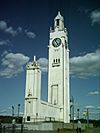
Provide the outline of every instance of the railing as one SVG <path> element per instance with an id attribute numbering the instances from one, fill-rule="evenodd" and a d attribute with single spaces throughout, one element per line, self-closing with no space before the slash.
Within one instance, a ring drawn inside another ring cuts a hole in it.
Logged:
<path id="1" fill-rule="evenodd" d="M 23 133 L 24 128 L 23 124 L 0 124 L 0 133 Z"/>

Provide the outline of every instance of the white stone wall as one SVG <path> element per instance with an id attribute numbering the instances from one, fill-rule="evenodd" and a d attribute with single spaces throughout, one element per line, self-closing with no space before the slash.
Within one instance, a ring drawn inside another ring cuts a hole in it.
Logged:
<path id="1" fill-rule="evenodd" d="M 62 116 L 63 112 L 63 108 L 58 107 L 60 106 L 50 104 L 50 103 L 40 100 L 36 99 L 31 97 L 32 98 L 27 99 L 26 102 L 26 114 L 24 114 L 25 123 L 26 122 L 30 122 L 45 121 L 62 121 L 63 123 L 63 118 Z M 30 121 L 27 121 L 27 116 L 30 116 Z"/>
<path id="2" fill-rule="evenodd" d="M 46 121 L 49 120 L 49 122 L 51 118 L 52 121 L 64 121 L 62 119 L 64 118 L 60 118 L 60 113 L 62 112 L 62 108 L 61 110 L 60 107 L 56 105 L 53 105 L 49 103 L 44 101 L 40 101 L 40 105 L 41 115 L 40 113 L 41 116 L 39 117 L 43 117 Z"/>

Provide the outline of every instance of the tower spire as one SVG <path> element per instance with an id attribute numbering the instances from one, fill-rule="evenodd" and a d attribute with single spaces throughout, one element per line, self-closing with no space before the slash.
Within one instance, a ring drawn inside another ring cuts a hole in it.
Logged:
<path id="1" fill-rule="evenodd" d="M 36 62 L 36 56 L 34 56 L 34 62 Z"/>
<path id="2" fill-rule="evenodd" d="M 54 20 L 54 30 L 58 30 L 56 31 L 61 30 L 65 29 L 64 28 L 64 20 L 63 15 L 62 17 L 60 11 L 58 11 L 58 13 Z"/>
<path id="3" fill-rule="evenodd" d="M 58 15 L 61 16 L 60 11 L 58 11 Z"/>

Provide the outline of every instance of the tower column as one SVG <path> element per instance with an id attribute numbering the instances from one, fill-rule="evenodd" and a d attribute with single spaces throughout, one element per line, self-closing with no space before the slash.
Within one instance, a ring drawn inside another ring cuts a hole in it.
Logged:
<path id="1" fill-rule="evenodd" d="M 67 54 L 64 60 L 65 60 L 64 65 L 66 69 L 64 69 L 64 123 L 69 123 L 70 122 L 70 95 L 69 94 L 71 93 L 69 92 L 69 50 L 67 49 Z M 65 50 L 64 50 L 65 51 Z M 66 62 L 67 61 L 67 62 Z M 65 64 L 66 63 L 66 64 Z"/>
<path id="2" fill-rule="evenodd" d="M 40 67 L 36 60 L 36 58 L 34 55 L 34 60 L 33 62 L 29 62 L 26 67 L 26 85 L 25 104 L 24 116 L 23 119 L 24 117 L 24 122 L 34 122 L 36 119 L 38 115 L 40 110 L 40 106 L 39 104 L 41 96 L 41 72 Z"/>
<path id="3" fill-rule="evenodd" d="M 55 18 L 54 21 L 54 30 L 50 30 L 50 34 L 49 49 L 49 58 L 48 77 L 48 102 L 50 102 L 53 104 L 57 104 L 60 108 L 61 109 L 60 112 L 59 117 L 60 115 L 60 120 L 64 122 L 65 123 L 69 123 L 70 121 L 70 100 L 69 83 L 69 55 L 68 42 L 67 31 L 65 27 L 64 26 L 64 20 L 63 15 L 62 17 L 59 11 L 58 14 Z M 58 101 L 56 102 L 52 102 L 53 101 Z"/>

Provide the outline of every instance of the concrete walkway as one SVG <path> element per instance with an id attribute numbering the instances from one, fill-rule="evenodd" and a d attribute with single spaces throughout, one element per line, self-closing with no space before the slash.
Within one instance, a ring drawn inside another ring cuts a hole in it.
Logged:
<path id="1" fill-rule="evenodd" d="M 61 130 L 59 131 L 24 131 L 24 133 L 77 133 L 76 130 L 70 131 L 72 130 L 67 130 L 65 131 Z M 100 133 L 100 128 L 91 128 L 93 129 L 88 129 L 87 131 L 83 131 L 80 133 Z"/>
<path id="2" fill-rule="evenodd" d="M 100 133 L 100 128 L 95 128 L 87 130 L 87 132 L 85 133 Z"/>

